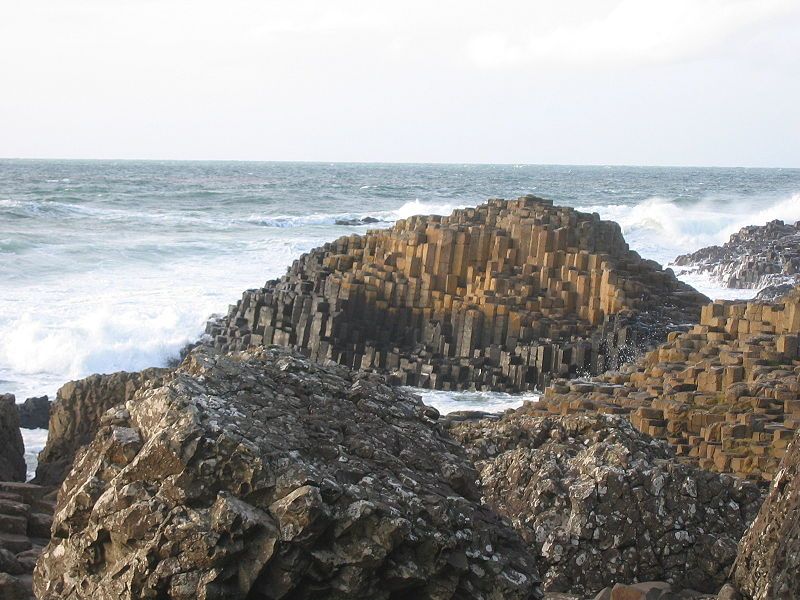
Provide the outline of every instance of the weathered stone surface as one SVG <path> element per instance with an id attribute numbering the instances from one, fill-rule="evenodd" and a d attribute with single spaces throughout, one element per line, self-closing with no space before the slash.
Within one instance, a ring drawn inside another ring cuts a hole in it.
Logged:
<path id="1" fill-rule="evenodd" d="M 357 375 L 339 366 L 324 367 L 273 347 L 222 356 L 208 349 L 196 350 L 163 385 L 142 387 L 129 402 L 108 413 L 92 444 L 80 452 L 60 492 L 51 540 L 36 568 L 34 586 L 39 600 L 227 599 L 320 598 L 541 598 L 535 564 L 518 534 L 481 503 L 476 473 L 462 450 L 438 425 L 438 414 L 413 395 L 388 387 L 377 375 Z"/>
<path id="2" fill-rule="evenodd" d="M 603 412 L 627 415 L 635 427 L 652 436 L 667 440 L 681 457 L 697 462 L 705 469 L 727 472 L 766 482 L 772 478 L 800 421 L 800 291 L 799 287 L 776 303 L 716 301 L 703 309 L 701 322 L 686 333 L 670 334 L 668 342 L 617 372 L 609 372 L 591 381 L 557 381 L 548 389 L 538 407 L 543 413 L 568 414 L 579 412 Z"/>
<path id="3" fill-rule="evenodd" d="M 0 481 L 0 599 L 33 600 L 32 575 L 37 558 L 50 536 L 49 526 L 54 504 L 53 500 L 54 490 L 26 483 Z"/>
<path id="4" fill-rule="evenodd" d="M 800 432 L 798 432 L 788 450 L 772 483 L 766 499 L 757 517 L 739 545 L 739 551 L 733 571 L 733 579 L 736 586 L 746 597 L 755 600 L 787 600 L 800 598 Z"/>
<path id="5" fill-rule="evenodd" d="M 0 480 L 19 481 L 24 481 L 26 477 L 26 467 L 24 457 L 24 446 L 19 427 L 19 417 L 16 409 L 15 398 L 13 394 L 1 394 L 0 399 Z"/>
<path id="6" fill-rule="evenodd" d="M 41 397 L 34 397 L 26 399 L 22 404 L 18 404 L 17 408 L 19 415 L 20 427 L 26 429 L 47 429 L 49 423 L 50 401 L 46 395 Z"/>
<path id="7" fill-rule="evenodd" d="M 736 555 L 737 542 L 758 510 L 762 497 L 754 483 L 677 463 L 669 446 L 634 429 L 628 420 L 613 415 L 583 414 L 561 417 L 539 417 L 533 405 L 528 405 L 497 420 L 452 423 L 450 432 L 466 446 L 478 469 L 487 503 L 512 522 L 535 554 L 546 590 L 593 595 L 605 587 L 647 581 L 665 581 L 679 589 L 687 588 L 716 593 L 724 582 Z"/>
<path id="8" fill-rule="evenodd" d="M 247 291 L 225 317 L 209 322 L 207 329 L 212 345 L 225 351 L 263 344 L 289 346 L 318 361 L 330 359 L 353 368 L 388 373 L 392 383 L 438 389 L 487 389 L 517 391 L 543 387 L 553 375 L 570 376 L 580 373 L 602 373 L 665 339 L 667 332 L 685 323 L 695 323 L 706 298 L 676 279 L 672 273 L 630 251 L 617 224 L 531 196 L 509 201 L 494 199 L 475 208 L 456 210 L 450 217 L 416 216 L 398 222 L 391 228 L 341 238 L 298 258 L 282 279 L 268 282 L 263 289 Z"/>
<path id="9" fill-rule="evenodd" d="M 690 267 L 692 271 L 711 274 L 729 288 L 747 288 L 756 289 L 784 284 L 800 285 L 800 222 L 790 225 L 778 219 L 762 226 L 749 226 L 732 235 L 729 242 L 721 246 L 713 246 L 701 249 L 691 254 L 679 256 L 675 261 L 675 265 Z M 776 297 L 774 291 L 768 299 L 772 299 Z"/>
<path id="10" fill-rule="evenodd" d="M 47 486 L 60 484 L 69 470 L 76 452 L 91 441 L 98 428 L 102 415 L 109 409 L 130 399 L 138 388 L 147 383 L 157 384 L 161 379 L 169 374 L 171 370 L 154 368 L 135 373 L 121 372 L 104 375 L 95 374 L 83 379 L 66 383 L 58 390 L 56 399 L 50 410 L 49 432 L 46 446 L 39 455 L 36 475 L 33 481 L 38 484 Z"/>

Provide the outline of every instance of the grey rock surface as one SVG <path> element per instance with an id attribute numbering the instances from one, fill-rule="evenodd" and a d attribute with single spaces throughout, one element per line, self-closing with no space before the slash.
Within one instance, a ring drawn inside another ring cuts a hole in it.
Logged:
<path id="1" fill-rule="evenodd" d="M 595 414 L 549 417 L 529 415 L 524 407 L 495 421 L 466 421 L 453 423 L 449 431 L 466 446 L 478 469 L 487 503 L 509 519 L 528 543 L 539 564 L 545 591 L 595 594 L 609 585 L 663 580 L 678 589 L 688 588 L 715 594 L 724 583 L 736 554 L 738 541 L 757 512 L 762 496 L 756 485 L 730 476 L 707 472 L 679 462 L 666 444 L 635 430 L 626 418 Z"/>
<path id="2" fill-rule="evenodd" d="M 795 435 L 772 482 L 766 499 L 754 522 L 741 541 L 733 573 L 733 579 L 736 587 L 743 595 L 754 600 L 786 600 L 800 598 L 800 430 Z"/>
<path id="3" fill-rule="evenodd" d="M 49 424 L 50 401 L 46 395 L 41 397 L 32 397 L 27 399 L 22 403 L 17 405 L 17 409 L 19 414 L 20 427 L 26 429 L 47 429 Z"/>
<path id="4" fill-rule="evenodd" d="M 273 347 L 222 356 L 208 349 L 194 351 L 163 385 L 144 386 L 128 402 L 107 413 L 92 444 L 80 451 L 58 497 L 52 538 L 37 565 L 33 583 L 39 600 L 227 599 L 338 598 L 541 598 L 537 569 L 527 547 L 514 530 L 480 502 L 477 475 L 462 449 L 438 426 L 438 413 L 409 393 L 386 386 L 381 377 L 357 375 L 342 367 L 318 365 Z"/>
<path id="5" fill-rule="evenodd" d="M 26 477 L 26 466 L 24 456 L 24 445 L 19 426 L 19 417 L 16 407 L 14 394 L 1 394 L 0 399 L 0 481 L 24 481 Z"/>

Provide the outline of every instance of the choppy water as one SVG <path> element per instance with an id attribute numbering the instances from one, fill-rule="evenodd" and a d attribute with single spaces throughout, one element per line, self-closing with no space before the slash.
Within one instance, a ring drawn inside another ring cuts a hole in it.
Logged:
<path id="1" fill-rule="evenodd" d="M 448 213 L 455 207 L 476 204 L 489 197 L 513 197 L 530 192 L 619 221 L 631 246 L 645 256 L 666 264 L 678 254 L 723 241 L 741 226 L 778 218 L 800 221 L 800 170 L 694 169 L 606 167 L 320 164 L 188 162 L 0 161 L 0 391 L 24 397 L 53 393 L 62 382 L 94 373 L 161 365 L 200 334 L 210 313 L 221 312 L 245 290 L 281 274 L 297 254 L 341 235 L 368 228 L 335 225 L 336 219 L 371 217 L 387 222 L 416 213 Z M 440 408 L 507 407 L 520 400 L 500 396 L 433 393 L 425 397 Z M 753 293 L 719 289 L 710 281 L 695 278 L 689 281 L 711 296 L 749 296 Z"/>

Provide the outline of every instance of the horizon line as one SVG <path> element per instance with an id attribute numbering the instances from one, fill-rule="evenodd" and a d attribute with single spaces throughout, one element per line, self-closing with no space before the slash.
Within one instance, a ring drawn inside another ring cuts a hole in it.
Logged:
<path id="1" fill-rule="evenodd" d="M 243 159 L 199 158 L 182 159 L 170 158 L 93 158 L 25 157 L 17 157 L 1 156 L 0 161 L 61 162 L 114 162 L 191 163 L 259 163 L 263 164 L 356 165 L 391 165 L 466 166 L 556 167 L 644 168 L 681 169 L 730 169 L 775 170 L 800 170 L 800 166 L 796 167 L 779 166 L 727 165 L 656 164 L 604 163 L 545 163 L 509 162 L 439 161 L 426 162 L 422 161 L 377 161 L 339 160 L 306 160 Z"/>

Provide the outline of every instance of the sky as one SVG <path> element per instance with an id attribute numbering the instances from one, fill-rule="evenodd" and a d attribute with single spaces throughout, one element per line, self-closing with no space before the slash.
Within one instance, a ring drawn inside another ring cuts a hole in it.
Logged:
<path id="1" fill-rule="evenodd" d="M 405 1 L 139 0 L 0 0 L 0 157 L 190 159 L 317 161 L 668 165 L 800 167 L 800 0 L 649 0 Z"/>

